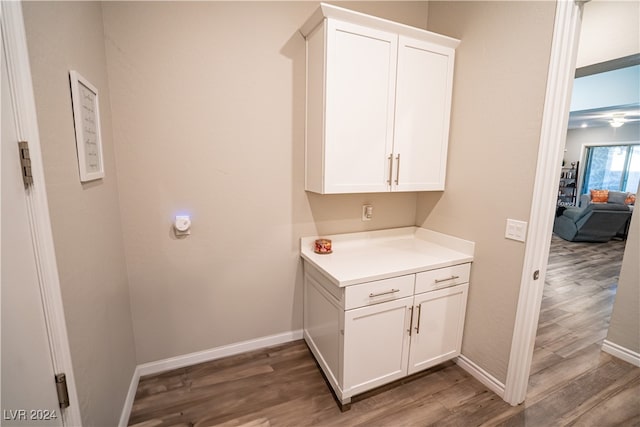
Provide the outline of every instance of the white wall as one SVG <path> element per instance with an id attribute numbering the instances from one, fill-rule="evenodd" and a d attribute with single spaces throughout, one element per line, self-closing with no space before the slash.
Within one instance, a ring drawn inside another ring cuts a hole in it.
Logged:
<path id="1" fill-rule="evenodd" d="M 107 81 L 101 7 L 97 2 L 23 2 L 23 8 L 40 135 L 51 222 L 72 359 L 83 424 L 87 426 L 112 426 L 117 424 L 136 364 L 128 285 L 123 243 L 111 121 L 109 85 Z M 97 87 L 99 92 L 105 174 L 104 179 L 84 184 L 80 184 L 68 72 L 75 69 Z"/>
<path id="2" fill-rule="evenodd" d="M 640 65 L 639 65 L 586 76 L 575 79 L 573 89 L 570 111 L 577 111 L 616 106 L 623 106 L 629 104 L 636 104 L 640 103 Z"/>
<path id="3" fill-rule="evenodd" d="M 456 2 L 430 2 L 428 29 L 461 39 L 461 45 L 457 48 L 446 190 L 442 193 L 423 193 L 418 196 L 417 224 L 429 228 L 476 242 L 476 254 L 471 273 L 468 307 L 462 349 L 463 354 L 503 383 L 506 377 L 524 257 L 524 243 L 504 239 L 506 218 L 528 221 L 534 180 L 555 12 L 555 2 L 496 2 L 490 1 Z"/>
<path id="4" fill-rule="evenodd" d="M 636 204 L 636 208 L 632 216 L 621 269 L 616 296 L 607 336 L 607 340 L 640 355 L 640 226 L 640 215 L 637 210 L 640 205 Z"/>
<path id="5" fill-rule="evenodd" d="M 106 46 L 122 217 L 138 363 L 146 362 L 302 328 L 302 275 L 298 240 L 302 236 L 414 225 L 416 193 L 328 196 L 304 193 L 304 168 L 305 48 L 298 29 L 317 6 L 318 2 L 108 2 L 103 5 Z M 353 2 L 350 8 L 425 28 L 428 8 L 425 2 Z M 192 215 L 192 234 L 184 239 L 175 239 L 170 228 L 174 214 L 185 211 Z M 375 216 L 372 222 L 361 222 L 361 203 L 373 203 Z"/>

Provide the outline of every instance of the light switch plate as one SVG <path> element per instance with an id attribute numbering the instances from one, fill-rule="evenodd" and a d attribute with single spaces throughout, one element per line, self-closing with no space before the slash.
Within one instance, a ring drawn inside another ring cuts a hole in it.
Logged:
<path id="1" fill-rule="evenodd" d="M 505 236 L 506 238 L 518 241 L 525 242 L 527 226 L 527 222 L 511 219 L 507 219 L 506 229 Z"/>

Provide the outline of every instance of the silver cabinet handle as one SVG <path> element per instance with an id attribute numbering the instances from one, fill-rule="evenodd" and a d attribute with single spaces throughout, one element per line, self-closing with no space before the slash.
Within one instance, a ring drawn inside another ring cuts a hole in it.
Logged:
<path id="1" fill-rule="evenodd" d="M 389 177 L 386 184 L 391 185 L 392 181 L 393 160 L 393 157 L 391 153 L 388 157 L 389 165 Z"/>
<path id="2" fill-rule="evenodd" d="M 409 334 L 410 337 L 412 332 L 413 318 L 413 308 L 414 308 L 413 306 L 409 308 L 410 316 L 410 323 L 409 328 L 407 331 Z"/>
<path id="3" fill-rule="evenodd" d="M 400 291 L 399 289 L 391 289 L 391 290 L 379 293 L 370 293 L 369 296 L 370 298 L 380 296 L 396 293 Z"/>
<path id="4" fill-rule="evenodd" d="M 419 334 L 420 325 L 421 311 L 421 305 L 422 305 L 421 303 L 418 307 L 418 312 L 417 316 L 418 316 L 417 320 L 417 324 L 415 328 L 416 330 L 416 334 Z"/>
<path id="5" fill-rule="evenodd" d="M 397 159 L 396 175 L 395 184 L 397 185 L 399 184 L 399 180 L 400 162 L 400 154 L 397 154 L 396 161 Z"/>
<path id="6" fill-rule="evenodd" d="M 443 279 L 435 279 L 435 283 L 439 283 L 451 280 L 453 280 L 457 279 L 461 276 L 453 275 L 451 277 Z"/>

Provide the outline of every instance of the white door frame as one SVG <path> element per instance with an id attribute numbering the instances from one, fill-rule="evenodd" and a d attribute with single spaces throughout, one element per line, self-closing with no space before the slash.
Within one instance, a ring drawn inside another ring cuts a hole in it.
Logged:
<path id="1" fill-rule="evenodd" d="M 0 18 L 3 42 L 6 54 L 9 84 L 11 93 L 2 95 L 11 97 L 16 113 L 16 128 L 20 140 L 28 141 L 33 178 L 33 185 L 26 190 L 27 207 L 42 301 L 54 372 L 65 373 L 67 382 L 70 404 L 62 413 L 63 425 L 80 426 L 82 422 L 75 383 L 64 313 L 49 213 L 36 112 L 21 3 L 17 1 L 1 1 L 0 6 Z"/>
<path id="2" fill-rule="evenodd" d="M 565 144 L 582 17 L 583 2 L 578 0 L 558 0 L 557 3 L 551 54 L 536 171 L 532 201 L 532 208 L 529 220 L 529 233 L 525 249 L 524 263 L 504 394 L 504 400 L 513 405 L 521 404 L 525 400 L 536 336 L 547 266 L 560 176 L 559 172 Z M 533 276 L 537 270 L 537 278 Z"/>

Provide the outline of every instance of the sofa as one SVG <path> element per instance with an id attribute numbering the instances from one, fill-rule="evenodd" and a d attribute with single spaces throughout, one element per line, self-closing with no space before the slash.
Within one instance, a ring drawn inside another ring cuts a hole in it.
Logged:
<path id="1" fill-rule="evenodd" d="M 565 240 L 577 242 L 606 242 L 615 237 L 625 238 L 635 201 L 633 195 L 626 193 L 603 190 L 592 190 L 589 194 L 581 196 L 580 208 L 574 207 L 558 210 L 554 223 L 553 233 Z M 608 193 L 604 198 L 602 193 Z"/>

